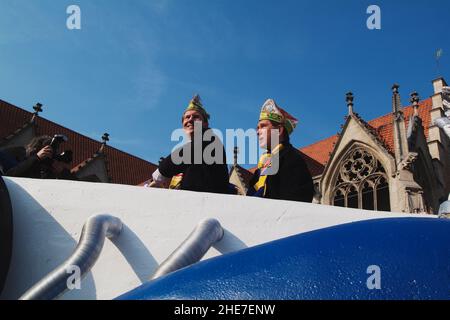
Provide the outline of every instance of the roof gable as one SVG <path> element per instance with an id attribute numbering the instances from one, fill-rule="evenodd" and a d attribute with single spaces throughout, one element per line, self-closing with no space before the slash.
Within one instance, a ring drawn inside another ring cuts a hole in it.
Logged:
<path id="1" fill-rule="evenodd" d="M 110 146 L 105 146 L 104 152 L 108 159 L 108 168 L 112 183 L 122 184 L 137 185 L 148 178 L 157 167 L 156 165 Z M 36 135 L 47 135 L 62 134 L 68 137 L 68 141 L 63 144 L 61 148 L 73 150 L 73 160 L 72 167 L 77 167 L 88 159 L 92 158 L 100 148 L 102 143 L 79 133 L 41 117 L 36 117 L 35 121 Z M 26 111 L 7 102 L 0 100 L 0 119 L 3 123 L 0 127 L 0 138 L 6 137 L 18 129 L 23 127 L 25 123 L 29 122 L 33 115 L 31 112 Z"/>
<path id="2" fill-rule="evenodd" d="M 391 153 L 394 148 L 394 143 L 393 134 L 394 130 L 393 125 L 393 115 L 390 113 L 367 122 L 368 126 L 373 129 L 372 133 L 376 135 L 379 140 L 385 145 L 386 149 Z M 330 158 L 330 156 L 334 149 L 334 145 L 338 142 L 339 136 L 335 135 L 299 149 L 308 156 L 324 166 L 326 165 Z M 422 120 L 425 135 L 428 140 L 428 130 L 431 122 L 430 113 L 432 106 L 432 99 L 430 98 L 424 100 L 419 103 L 419 116 Z M 410 117 L 414 114 L 414 110 L 413 106 L 403 107 L 406 125 L 407 128 Z"/>

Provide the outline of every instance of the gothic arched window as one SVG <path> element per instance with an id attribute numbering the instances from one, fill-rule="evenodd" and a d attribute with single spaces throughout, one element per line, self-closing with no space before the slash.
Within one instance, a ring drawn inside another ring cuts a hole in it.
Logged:
<path id="1" fill-rule="evenodd" d="M 387 176 L 385 170 L 380 162 L 367 150 L 359 147 L 351 151 L 340 164 L 338 175 L 332 194 L 332 203 L 336 206 L 355 208 L 380 211 L 390 211 L 390 207 L 389 188 Z"/>

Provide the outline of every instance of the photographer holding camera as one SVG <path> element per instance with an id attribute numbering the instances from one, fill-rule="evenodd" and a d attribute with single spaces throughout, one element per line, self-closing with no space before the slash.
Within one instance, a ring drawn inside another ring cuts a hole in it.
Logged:
<path id="1" fill-rule="evenodd" d="M 25 148 L 21 148 L 19 151 L 16 149 L 13 155 L 17 161 L 16 165 L 6 171 L 5 175 L 15 177 L 22 177 L 48 179 L 55 179 L 78 180 L 63 164 L 72 162 L 72 151 L 65 151 L 61 154 L 57 154 L 60 144 L 68 140 L 64 135 L 56 135 L 52 138 L 44 135 L 33 139 Z"/>

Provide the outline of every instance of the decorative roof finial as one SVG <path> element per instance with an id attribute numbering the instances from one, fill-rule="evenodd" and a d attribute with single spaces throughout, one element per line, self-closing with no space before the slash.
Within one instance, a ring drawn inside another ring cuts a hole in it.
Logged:
<path id="1" fill-rule="evenodd" d="M 420 98 L 417 92 L 415 91 L 410 95 L 411 97 L 410 102 L 411 102 L 414 108 L 414 116 L 418 116 L 418 111 Z"/>
<path id="2" fill-rule="evenodd" d="M 108 133 L 104 133 L 102 137 L 103 144 L 106 145 L 109 140 L 110 140 L 109 137 L 110 135 Z"/>
<path id="3" fill-rule="evenodd" d="M 104 133 L 101 139 L 102 139 L 102 143 L 100 148 L 98 152 L 101 153 L 105 152 L 104 151 L 105 145 L 106 147 L 108 140 L 109 142 L 109 136 L 111 136 L 107 133 Z"/>
<path id="4" fill-rule="evenodd" d="M 239 150 L 239 148 L 238 147 L 234 147 L 234 166 L 237 166 L 237 161 Z"/>
<path id="5" fill-rule="evenodd" d="M 39 116 L 39 113 L 43 111 L 42 106 L 44 106 L 40 103 L 36 103 L 36 104 L 37 105 L 33 106 L 33 110 L 35 111 L 33 114 L 31 121 L 31 123 L 34 123 L 35 119 Z"/>
<path id="6" fill-rule="evenodd" d="M 33 106 L 33 110 L 35 110 L 34 115 L 36 115 L 36 116 L 41 112 L 43 111 L 42 106 L 44 106 L 40 103 L 36 103 L 36 104 L 37 105 Z"/>
<path id="7" fill-rule="evenodd" d="M 354 103 L 353 105 L 354 97 L 352 92 L 348 92 L 346 95 L 346 100 L 348 108 L 348 113 L 349 115 L 353 114 L 353 109 Z"/>
<path id="8" fill-rule="evenodd" d="M 399 91 L 399 87 L 400 87 L 396 82 L 392 87 L 393 95 L 392 99 L 392 103 L 393 113 L 397 115 L 400 113 L 402 113 L 402 109 Z"/>
<path id="9" fill-rule="evenodd" d="M 394 94 L 398 94 L 399 92 L 399 90 L 398 90 L 400 86 L 396 83 L 392 86 L 392 89 Z"/>

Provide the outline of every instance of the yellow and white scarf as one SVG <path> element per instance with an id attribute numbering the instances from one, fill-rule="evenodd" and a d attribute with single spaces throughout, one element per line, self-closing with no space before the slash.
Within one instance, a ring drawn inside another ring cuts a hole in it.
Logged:
<path id="1" fill-rule="evenodd" d="M 255 192 L 256 190 L 255 196 L 259 196 L 264 197 L 266 193 L 266 182 L 268 174 L 272 165 L 272 157 L 280 152 L 284 148 L 283 144 L 279 144 L 273 149 L 271 153 L 266 153 L 261 156 L 258 164 L 259 174 L 259 178 L 254 186 Z"/>

